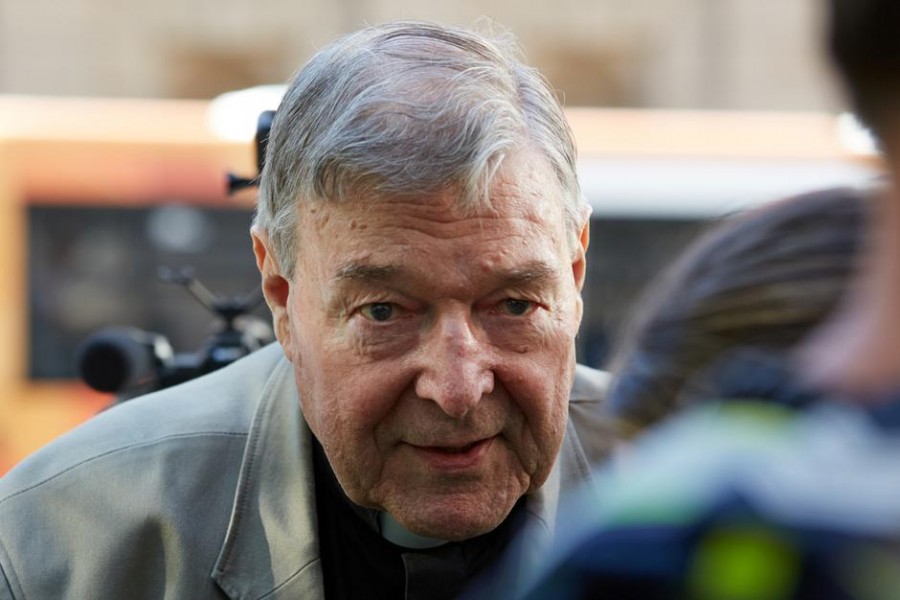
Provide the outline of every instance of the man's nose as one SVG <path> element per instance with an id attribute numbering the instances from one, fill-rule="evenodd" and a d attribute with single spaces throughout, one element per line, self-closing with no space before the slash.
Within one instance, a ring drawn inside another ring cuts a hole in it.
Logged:
<path id="1" fill-rule="evenodd" d="M 463 418 L 482 398 L 493 391 L 494 375 L 491 366 L 491 353 L 488 343 L 480 339 L 469 317 L 459 314 L 440 318 L 424 343 L 421 356 L 422 362 L 415 389 L 418 397 L 435 402 L 448 415 L 457 419 Z"/>

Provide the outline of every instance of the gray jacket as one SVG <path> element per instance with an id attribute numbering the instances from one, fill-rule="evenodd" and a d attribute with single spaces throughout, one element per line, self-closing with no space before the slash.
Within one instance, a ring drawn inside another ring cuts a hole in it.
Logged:
<path id="1" fill-rule="evenodd" d="M 209 376 L 111 408 L 27 459 L 0 480 L 0 600 L 181 598 L 195 600 L 218 598 L 323 598 L 323 580 L 319 562 L 310 432 L 301 415 L 291 366 L 276 343 Z M 528 499 L 528 511 L 548 536 L 553 532 L 559 493 L 590 479 L 589 461 L 602 457 L 610 440 L 598 434 L 599 408 L 605 387 L 605 374 L 579 366 L 570 402 L 570 420 L 561 455 L 548 483 Z"/>

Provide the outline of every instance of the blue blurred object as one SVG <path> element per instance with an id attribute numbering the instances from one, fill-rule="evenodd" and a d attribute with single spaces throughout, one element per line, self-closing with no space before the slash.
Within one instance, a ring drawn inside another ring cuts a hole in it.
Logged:
<path id="1" fill-rule="evenodd" d="M 681 415 L 635 442 L 616 463 L 598 474 L 597 487 L 587 491 L 568 512 L 570 520 L 548 560 L 545 572 L 524 579 L 518 599 L 544 599 L 825 600 L 886 600 L 900 598 L 900 438 L 878 421 L 883 410 L 868 412 L 835 403 L 824 403 L 804 413 L 767 401 L 731 401 L 703 406 Z"/>

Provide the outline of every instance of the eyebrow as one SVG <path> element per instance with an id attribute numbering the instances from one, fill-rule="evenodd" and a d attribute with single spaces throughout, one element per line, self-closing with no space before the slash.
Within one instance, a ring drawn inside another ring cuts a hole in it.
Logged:
<path id="1" fill-rule="evenodd" d="M 353 282 L 385 282 L 402 278 L 408 273 L 408 269 L 393 265 L 375 265 L 359 263 L 350 263 L 340 268 L 332 280 L 338 283 Z M 559 276 L 558 270 L 548 263 L 540 260 L 534 260 L 497 273 L 500 283 L 499 287 L 516 287 L 542 281 L 556 281 Z"/>
<path id="2" fill-rule="evenodd" d="M 404 270 L 396 266 L 385 266 L 356 263 L 351 263 L 341 267 L 332 279 L 337 282 L 346 282 L 387 281 L 394 278 Z"/>
<path id="3" fill-rule="evenodd" d="M 559 271 L 552 265 L 544 261 L 534 260 L 511 268 L 502 275 L 503 287 L 514 287 L 542 281 L 556 281 L 559 277 Z"/>

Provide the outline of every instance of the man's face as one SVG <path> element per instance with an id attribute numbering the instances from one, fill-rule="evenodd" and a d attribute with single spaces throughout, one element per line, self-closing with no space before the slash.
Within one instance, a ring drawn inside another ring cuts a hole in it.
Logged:
<path id="1" fill-rule="evenodd" d="M 420 199 L 360 200 L 306 208 L 300 213 L 300 251 L 292 281 L 282 280 L 280 292 L 268 291 L 280 340 L 295 371 L 303 412 L 348 497 L 360 505 L 385 510 L 407 528 L 422 535 L 446 539 L 466 539 L 489 531 L 501 523 L 521 495 L 541 486 L 552 468 L 565 432 L 568 395 L 574 370 L 574 339 L 580 320 L 586 229 L 576 249 L 565 223 L 559 185 L 545 160 L 535 153 L 521 152 L 508 158 L 492 186 L 491 210 L 460 213 L 450 192 Z M 267 252 L 257 239 L 257 255 Z"/>

